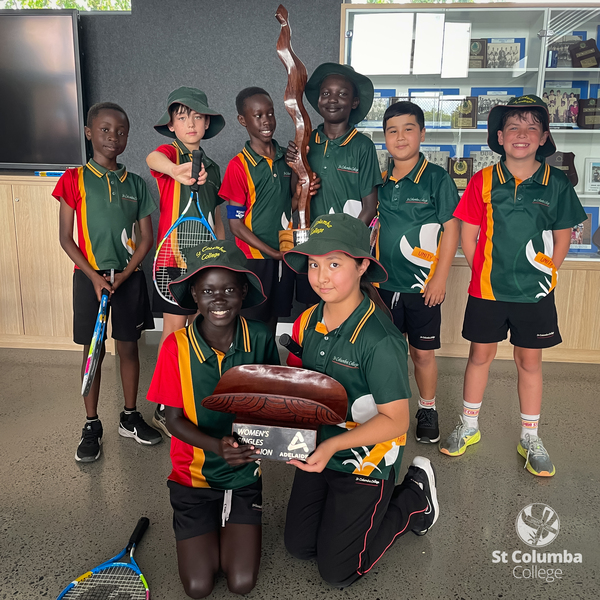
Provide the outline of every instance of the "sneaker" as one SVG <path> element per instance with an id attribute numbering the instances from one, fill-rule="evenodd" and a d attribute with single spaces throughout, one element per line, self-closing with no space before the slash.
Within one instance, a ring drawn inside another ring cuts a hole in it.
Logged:
<path id="1" fill-rule="evenodd" d="M 86 423 L 82 431 L 82 436 L 75 455 L 76 462 L 94 462 L 100 457 L 103 432 L 103 428 L 100 420 L 94 420 L 94 421 Z"/>
<path id="2" fill-rule="evenodd" d="M 171 437 L 171 433 L 167 429 L 166 419 L 164 405 L 160 405 L 158 405 L 155 410 L 152 420 L 153 425 L 158 429 L 160 429 L 169 437 Z M 162 410 L 161 406 L 163 406 Z"/>
<path id="3" fill-rule="evenodd" d="M 142 416 L 137 410 L 129 414 L 125 414 L 125 412 L 121 412 L 120 416 L 119 433 L 121 436 L 135 439 L 139 443 L 145 445 L 154 445 L 162 442 L 162 436 L 157 430 L 146 424 Z"/>
<path id="4" fill-rule="evenodd" d="M 434 443 L 439 441 L 440 437 L 438 423 L 438 412 L 434 409 L 420 408 L 415 415 L 417 419 L 417 425 L 415 434 L 417 442 L 424 443 Z"/>
<path id="5" fill-rule="evenodd" d="M 526 434 L 524 439 L 521 439 L 517 447 L 518 453 L 526 459 L 525 467 L 531 473 L 537 476 L 550 477 L 555 474 L 555 468 L 549 457 L 548 453 L 539 437 L 534 435 Z"/>
<path id="6" fill-rule="evenodd" d="M 481 437 L 479 428 L 471 428 L 464 424 L 461 420 L 450 435 L 445 442 L 440 442 L 439 447 L 440 452 L 450 456 L 459 456 L 465 453 L 467 447 L 480 441 Z"/>
<path id="7" fill-rule="evenodd" d="M 439 506 L 437 496 L 436 481 L 435 472 L 429 459 L 419 456 L 414 458 L 412 463 L 408 470 L 407 476 L 423 490 L 427 500 L 427 510 L 422 514 L 424 521 L 417 529 L 412 530 L 415 534 L 420 536 L 425 535 L 438 519 L 439 513 Z"/>

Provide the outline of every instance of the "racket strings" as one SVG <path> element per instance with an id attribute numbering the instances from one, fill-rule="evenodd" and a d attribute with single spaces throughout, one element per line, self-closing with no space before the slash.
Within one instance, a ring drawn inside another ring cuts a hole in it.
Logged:
<path id="1" fill-rule="evenodd" d="M 157 287 L 161 294 L 170 300 L 174 301 L 168 287 L 171 282 L 187 272 L 187 251 L 191 248 L 214 240 L 210 232 L 200 220 L 191 219 L 182 222 L 179 226 L 175 228 L 164 242 L 156 257 L 155 266 L 155 279 Z"/>
<path id="2" fill-rule="evenodd" d="M 126 566 L 111 566 L 82 580 L 63 597 L 64 600 L 147 600 L 146 588 L 139 575 L 134 569 Z"/>

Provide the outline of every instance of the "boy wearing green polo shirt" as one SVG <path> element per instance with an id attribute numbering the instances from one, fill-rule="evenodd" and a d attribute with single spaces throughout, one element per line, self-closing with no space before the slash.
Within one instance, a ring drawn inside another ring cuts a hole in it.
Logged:
<path id="1" fill-rule="evenodd" d="M 281 262 L 282 253 L 279 249 L 279 232 L 291 226 L 292 207 L 297 197 L 292 198 L 291 183 L 292 170 L 286 163 L 283 150 L 273 138 L 276 126 L 273 103 L 268 93 L 260 87 L 251 87 L 243 89 L 235 98 L 239 124 L 246 128 L 249 138 L 244 147 L 228 164 L 219 193 L 220 197 L 228 202 L 228 216 L 230 228 L 236 239 L 236 243 L 248 260 L 248 268 L 258 276 L 263 284 L 267 301 L 260 306 L 244 312 L 245 317 L 264 321 L 275 332 L 278 317 L 289 316 L 291 309 L 293 290 L 293 275 Z"/>
<path id="2" fill-rule="evenodd" d="M 488 146 L 503 157 L 497 164 L 485 168 L 472 178 L 454 214 L 462 221 L 462 247 L 472 272 L 462 334 L 471 344 L 464 382 L 463 413 L 459 423 L 448 439 L 440 443 L 440 451 L 450 456 L 459 456 L 481 439 L 478 418 L 491 363 L 495 356 L 498 342 L 505 339 L 510 329 L 518 375 L 518 391 L 521 414 L 521 432 L 517 450 L 524 457 L 527 470 L 537 476 L 553 476 L 556 470 L 538 434 L 542 395 L 542 349 L 561 343 L 554 298 L 557 272 L 568 252 L 572 227 L 586 220 L 586 215 L 567 177 L 559 170 L 545 163 L 544 158 L 553 154 L 556 148 L 549 131 L 549 116 L 546 104 L 538 96 L 528 95 L 512 99 L 507 105 L 494 107 L 488 116 Z"/>
<path id="3" fill-rule="evenodd" d="M 187 204 L 190 197 L 192 159 L 192 152 L 199 149 L 201 141 L 214 137 L 225 127 L 225 121 L 222 115 L 209 107 L 206 94 L 199 89 L 183 86 L 170 93 L 167 100 L 167 108 L 154 128 L 158 133 L 174 140 L 169 144 L 162 144 L 145 159 L 158 184 L 160 199 L 160 211 L 157 240 L 161 240 Z M 219 207 L 222 202 L 218 195 L 220 184 L 220 167 L 205 154 L 199 178 L 200 187 L 198 191 L 200 207 L 218 239 L 224 239 L 225 235 Z M 163 329 L 159 345 L 159 353 L 163 342 L 170 333 L 185 326 L 187 322 L 196 313 L 166 301 L 154 289 L 153 294 L 153 311 L 163 313 Z M 153 423 L 170 436 L 165 424 L 164 407 L 158 406 L 153 417 Z M 188 210 L 187 216 L 198 216 L 196 207 L 193 203 Z"/>
<path id="4" fill-rule="evenodd" d="M 124 165 L 117 163 L 117 157 L 125 150 L 129 129 L 129 119 L 121 107 L 112 103 L 100 103 L 91 107 L 87 116 L 86 137 L 92 143 L 93 157 L 85 166 L 67 170 L 55 187 L 53 195 L 60 203 L 60 244 L 75 264 L 73 282 L 74 342 L 84 346 L 82 374 L 85 367 L 103 288 L 109 290 L 109 308 L 112 319 L 112 337 L 116 339 L 125 406 L 120 418 L 119 434 L 147 445 L 158 444 L 162 439 L 160 433 L 146 424 L 136 408 L 139 375 L 138 340 L 143 329 L 154 329 L 144 274 L 138 267 L 154 242 L 150 215 L 156 207 L 142 178 L 127 171 Z M 103 430 L 97 411 L 104 346 L 97 371 L 88 395 L 84 399 L 87 418 L 75 456 L 78 462 L 93 462 L 100 457 Z M 77 217 L 78 243 L 73 240 L 73 229 Z M 137 221 L 142 240 L 136 242 L 135 229 Z"/>
<path id="5" fill-rule="evenodd" d="M 391 156 L 388 171 L 383 174 L 384 182 L 379 191 L 378 228 L 376 255 L 388 272 L 388 280 L 380 284 L 380 295 L 390 310 L 395 324 L 401 332 L 407 335 L 419 395 L 416 434 L 417 442 L 434 443 L 439 441 L 438 415 L 436 409 L 437 367 L 434 349 L 440 349 L 441 305 L 445 297 L 447 277 L 458 245 L 460 226 L 453 213 L 458 203 L 458 194 L 455 184 L 444 169 L 428 162 L 420 150 L 420 144 L 425 138 L 424 115 L 421 108 L 412 102 L 397 102 L 388 107 L 384 115 L 383 124 L 387 148 Z"/>
<path id="6" fill-rule="evenodd" d="M 239 444 L 231 434 L 234 415 L 213 411 L 202 406 L 201 401 L 213 392 L 222 374 L 232 367 L 245 364 L 279 364 L 279 355 L 272 335 L 263 323 L 248 321 L 239 315 L 241 309 L 255 306 L 265 301 L 260 280 L 247 268 L 245 256 L 233 242 L 223 240 L 191 249 L 187 273 L 170 284 L 170 291 L 180 306 L 200 313 L 192 324 L 171 334 L 162 346 L 148 395 L 148 400 L 166 405 L 167 426 L 172 433 L 171 446 L 172 471 L 168 478 L 180 577 L 189 597 L 200 598 L 210 595 L 219 569 L 225 571 L 230 592 L 247 594 L 255 586 L 261 556 L 262 483 L 260 469 L 256 462 L 259 451 L 252 446 Z"/>

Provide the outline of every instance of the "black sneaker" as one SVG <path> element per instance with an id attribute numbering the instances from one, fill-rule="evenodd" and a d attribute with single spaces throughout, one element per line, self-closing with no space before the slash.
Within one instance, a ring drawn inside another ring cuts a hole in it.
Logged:
<path id="1" fill-rule="evenodd" d="M 167 426 L 164 405 L 158 405 L 155 410 L 152 420 L 153 425 L 157 428 L 162 430 L 168 437 L 171 437 L 171 433 L 168 431 Z"/>
<path id="2" fill-rule="evenodd" d="M 410 479 L 422 489 L 427 499 L 427 510 L 422 515 L 424 520 L 418 529 L 412 529 L 413 533 L 420 536 L 425 535 L 438 519 L 439 513 L 439 508 L 437 496 L 436 481 L 435 473 L 431 462 L 425 457 L 418 456 L 414 458 L 412 463 L 408 470 L 406 478 Z"/>
<path id="3" fill-rule="evenodd" d="M 122 411 L 120 415 L 119 434 L 121 436 L 134 439 L 139 443 L 145 445 L 154 445 L 162 442 L 162 436 L 157 430 L 146 424 L 141 414 L 137 410 L 127 414 Z"/>
<path id="4" fill-rule="evenodd" d="M 75 459 L 79 462 L 94 462 L 100 457 L 103 432 L 103 428 L 100 420 L 94 420 L 94 421 L 86 423 L 82 431 L 82 436 L 76 452 Z"/>
<path id="5" fill-rule="evenodd" d="M 440 437 L 438 422 L 438 412 L 434 409 L 420 408 L 415 415 L 417 419 L 417 425 L 415 434 L 417 442 L 424 443 L 434 443 L 439 441 Z"/>

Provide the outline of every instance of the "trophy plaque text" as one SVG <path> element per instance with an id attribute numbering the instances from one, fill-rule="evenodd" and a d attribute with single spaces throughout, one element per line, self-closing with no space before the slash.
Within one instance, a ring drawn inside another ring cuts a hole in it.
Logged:
<path id="1" fill-rule="evenodd" d="M 469 181 L 473 174 L 473 158 L 453 158 L 449 157 L 448 160 L 447 170 L 454 182 L 458 190 L 465 190 Z"/>
<path id="2" fill-rule="evenodd" d="M 600 129 L 600 103 L 598 99 L 594 98 L 587 99 L 580 99 L 578 102 L 578 106 L 577 125 L 583 129 Z"/>
<path id="3" fill-rule="evenodd" d="M 597 68 L 600 64 L 600 52 L 597 47 L 596 42 L 593 38 L 585 41 L 578 42 L 569 46 L 569 51 L 572 61 L 572 66 L 575 68 Z"/>
<path id="4" fill-rule="evenodd" d="M 469 68 L 485 68 L 487 65 L 487 39 L 471 39 L 470 45 Z"/>

